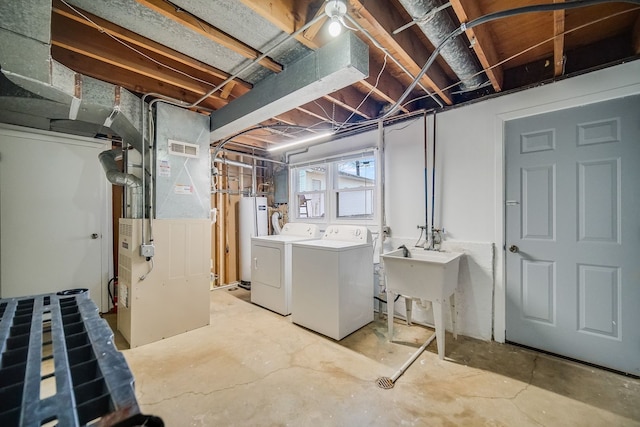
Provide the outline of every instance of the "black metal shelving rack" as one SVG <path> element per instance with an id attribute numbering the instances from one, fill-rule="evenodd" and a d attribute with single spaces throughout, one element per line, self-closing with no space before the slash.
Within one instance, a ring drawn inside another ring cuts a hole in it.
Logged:
<path id="1" fill-rule="evenodd" d="M 61 293 L 18 298 L 0 299 L 0 426 L 29 426 L 40 427 L 44 425 L 73 426 L 93 425 L 102 426 L 163 425 L 160 418 L 141 415 L 134 391 L 134 378 L 122 354 L 115 348 L 112 331 L 86 292 L 59 292 Z"/>

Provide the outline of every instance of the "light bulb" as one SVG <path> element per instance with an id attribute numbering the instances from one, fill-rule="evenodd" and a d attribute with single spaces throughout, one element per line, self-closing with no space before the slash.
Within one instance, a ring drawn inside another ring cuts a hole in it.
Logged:
<path id="1" fill-rule="evenodd" d="M 337 18 L 333 17 L 329 25 L 328 30 L 329 34 L 333 37 L 336 37 L 341 33 L 342 29 L 342 25 Z"/>

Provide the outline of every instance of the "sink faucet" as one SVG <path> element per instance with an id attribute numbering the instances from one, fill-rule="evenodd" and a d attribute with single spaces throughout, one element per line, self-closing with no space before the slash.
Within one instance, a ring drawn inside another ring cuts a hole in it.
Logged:
<path id="1" fill-rule="evenodd" d="M 404 244 L 397 248 L 403 250 L 403 257 L 408 258 L 410 257 L 410 253 L 407 247 Z"/>
<path id="2" fill-rule="evenodd" d="M 439 229 L 435 228 L 432 228 L 431 231 L 431 238 L 430 238 L 428 247 L 426 248 L 427 250 L 440 251 L 441 244 L 442 240 L 442 234 L 444 230 Z"/>

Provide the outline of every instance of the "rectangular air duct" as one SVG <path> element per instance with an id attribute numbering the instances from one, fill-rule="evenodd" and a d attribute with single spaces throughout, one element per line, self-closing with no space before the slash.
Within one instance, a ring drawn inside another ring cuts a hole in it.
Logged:
<path id="1" fill-rule="evenodd" d="M 369 67 L 369 57 L 368 46 L 351 32 L 345 32 L 342 36 L 285 68 L 281 73 L 272 75 L 259 82 L 252 90 L 212 114 L 211 121 L 211 141 L 217 141 L 277 115 L 336 91 L 368 77 Z"/>

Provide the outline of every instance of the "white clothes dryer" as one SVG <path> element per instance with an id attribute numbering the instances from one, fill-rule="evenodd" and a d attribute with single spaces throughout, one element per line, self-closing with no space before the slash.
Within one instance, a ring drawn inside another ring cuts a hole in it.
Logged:
<path id="1" fill-rule="evenodd" d="M 292 266 L 291 257 L 292 243 L 304 240 L 316 239 L 320 238 L 320 230 L 317 225 L 304 223 L 288 223 L 283 226 L 280 234 L 276 235 L 253 237 L 251 241 L 251 302 L 285 316 L 291 314 L 291 288 Z"/>
<path id="2" fill-rule="evenodd" d="M 374 314 L 373 281 L 373 251 L 371 233 L 365 226 L 329 225 L 320 240 L 302 241 L 293 243 L 292 257 L 293 263 L 292 286 L 292 322 L 334 339 L 339 340 L 371 322 Z"/>

